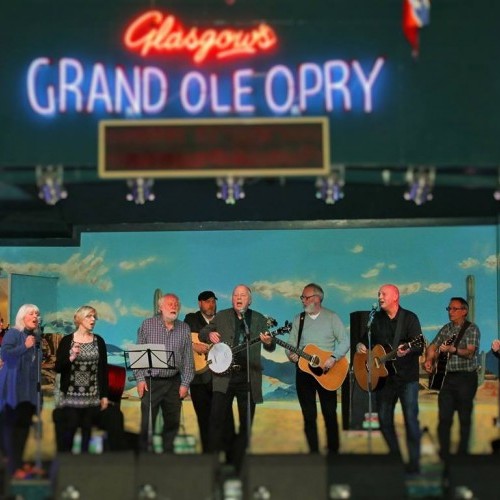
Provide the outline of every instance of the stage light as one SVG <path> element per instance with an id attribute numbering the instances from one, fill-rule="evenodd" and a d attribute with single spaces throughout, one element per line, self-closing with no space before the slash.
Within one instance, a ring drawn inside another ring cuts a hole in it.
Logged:
<path id="1" fill-rule="evenodd" d="M 412 201 L 417 205 L 421 205 L 428 201 L 432 201 L 433 197 L 432 191 L 434 187 L 436 175 L 436 171 L 434 167 L 419 167 L 417 168 L 409 167 L 406 173 L 406 182 L 408 183 L 408 187 L 403 196 L 405 200 Z"/>
<path id="2" fill-rule="evenodd" d="M 67 192 L 63 184 L 63 168 L 61 165 L 55 166 L 50 165 L 45 167 L 40 165 L 36 167 L 36 180 L 40 198 L 45 201 L 46 204 L 50 205 L 54 205 L 62 199 L 67 198 Z"/>
<path id="3" fill-rule="evenodd" d="M 339 165 L 337 166 L 332 166 L 330 175 L 323 177 L 318 177 L 316 180 L 316 198 L 323 200 L 327 204 L 333 204 L 344 198 L 343 188 L 345 184 L 345 165 Z"/>
<path id="4" fill-rule="evenodd" d="M 500 168 L 498 169 L 497 182 L 497 189 L 494 191 L 493 196 L 495 200 L 500 201 Z"/>
<path id="5" fill-rule="evenodd" d="M 127 185 L 131 191 L 125 196 L 128 201 L 133 201 L 137 204 L 143 205 L 147 201 L 155 201 L 155 196 L 153 192 L 154 180 L 150 179 L 138 178 L 139 179 L 128 180 Z"/>
<path id="6" fill-rule="evenodd" d="M 224 200 L 226 204 L 230 204 L 234 205 L 238 200 L 245 198 L 245 194 L 243 188 L 244 184 L 244 180 L 241 178 L 234 178 L 230 176 L 226 178 L 218 178 L 216 182 L 218 187 L 218 190 L 216 195 L 218 199 Z"/>

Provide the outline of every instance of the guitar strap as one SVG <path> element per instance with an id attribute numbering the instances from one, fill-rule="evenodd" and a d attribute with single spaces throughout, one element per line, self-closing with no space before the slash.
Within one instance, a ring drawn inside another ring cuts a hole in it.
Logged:
<path id="1" fill-rule="evenodd" d="M 303 329 L 304 325 L 305 317 L 305 311 L 300 314 L 299 323 L 298 338 L 296 347 L 299 348 L 299 346 Z"/>
<path id="2" fill-rule="evenodd" d="M 404 309 L 400 308 L 397 322 L 395 334 L 392 347 L 395 349 L 398 347 L 401 336 L 402 329 L 404 317 L 405 316 Z"/>
<path id="3" fill-rule="evenodd" d="M 459 344 L 466 330 L 470 325 L 471 324 L 467 319 L 463 324 L 458 334 L 454 343 L 453 344 L 457 349 Z"/>

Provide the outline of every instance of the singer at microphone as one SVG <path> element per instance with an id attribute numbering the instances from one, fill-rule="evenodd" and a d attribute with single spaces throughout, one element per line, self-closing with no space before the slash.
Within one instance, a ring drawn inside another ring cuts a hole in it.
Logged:
<path id="1" fill-rule="evenodd" d="M 263 402 L 262 385 L 261 354 L 262 348 L 270 352 L 275 351 L 276 343 L 273 337 L 265 333 L 268 328 L 266 316 L 251 308 L 252 294 L 248 286 L 241 284 L 234 288 L 232 294 L 232 307 L 218 312 L 208 325 L 201 329 L 199 336 L 200 341 L 217 343 L 222 342 L 234 347 L 245 343 L 245 336 L 249 341 L 246 349 L 231 351 L 232 361 L 231 368 L 221 373 L 213 372 L 213 391 L 209 434 L 210 438 L 210 453 L 217 453 L 229 449 L 233 450 L 232 457 L 227 457 L 236 469 L 240 469 L 250 438 L 250 433 L 256 405 Z M 240 427 L 238 434 L 231 437 L 229 443 L 224 424 L 226 419 L 227 409 L 232 407 L 234 398 L 237 398 Z"/>
<path id="2" fill-rule="evenodd" d="M 371 379 L 367 379 L 368 390 L 373 390 L 382 434 L 391 454 L 395 456 L 403 457 L 394 425 L 394 415 L 397 402 L 401 401 L 406 432 L 407 455 L 409 459 L 405 466 L 408 475 L 418 475 L 420 471 L 420 452 L 421 428 L 418 418 L 419 373 L 420 367 L 419 357 L 422 353 L 422 345 L 414 341 L 422 336 L 421 326 L 416 314 L 400 306 L 400 291 L 394 284 L 385 284 L 378 289 L 379 312 L 374 305 L 370 314 L 371 329 L 367 330 L 356 347 L 357 353 L 366 354 L 368 344 L 385 350 L 385 345 L 393 358 L 384 362 L 384 366 L 387 370 L 383 376 L 378 375 L 376 362 L 373 358 L 369 366 Z"/>
<path id="3" fill-rule="evenodd" d="M 7 459 L 8 474 L 15 479 L 26 479 L 27 473 L 23 467 L 23 456 L 33 417 L 36 413 L 39 401 L 38 396 L 39 365 L 36 361 L 37 357 L 32 348 L 35 346 L 36 340 L 34 333 L 39 323 L 40 308 L 33 304 L 24 304 L 19 309 L 16 315 L 14 324 L 5 334 L 2 344 L 2 357 L 5 364 L 0 371 L 0 391 L 3 396 L 0 408 L 5 417 L 3 424 L 4 438 L 4 455 Z"/>

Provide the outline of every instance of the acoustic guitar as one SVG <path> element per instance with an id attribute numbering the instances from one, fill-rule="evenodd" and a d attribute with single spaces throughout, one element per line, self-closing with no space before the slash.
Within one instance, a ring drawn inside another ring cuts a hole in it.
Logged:
<path id="1" fill-rule="evenodd" d="M 371 359 L 371 389 L 374 390 L 381 388 L 387 376 L 394 371 L 391 363 L 387 363 L 396 359 L 397 348 L 391 350 L 389 346 L 385 346 L 381 344 L 376 344 L 371 351 L 371 357 L 369 352 L 363 353 L 355 352 L 353 360 L 353 367 L 356 380 L 361 388 L 367 392 L 369 389 L 369 359 Z M 421 347 L 425 345 L 425 339 L 423 335 L 420 335 L 409 342 L 402 345 L 405 350 L 412 347 Z"/>
<path id="2" fill-rule="evenodd" d="M 434 366 L 433 373 L 429 377 L 429 382 L 428 389 L 433 390 L 439 391 L 443 384 L 447 369 L 447 364 L 450 356 L 450 352 L 439 352 Z M 456 333 L 446 340 L 443 344 L 448 346 L 454 343 L 456 339 Z"/>
<path id="3" fill-rule="evenodd" d="M 312 344 L 308 344 L 302 349 L 296 347 L 280 339 L 276 338 L 276 343 L 299 356 L 298 367 L 300 370 L 313 376 L 324 389 L 331 391 L 337 390 L 343 383 L 347 375 L 349 368 L 348 360 L 345 356 L 337 360 L 331 369 L 324 373 L 324 368 L 325 362 L 331 357 L 332 352 L 325 351 Z"/>
<path id="4" fill-rule="evenodd" d="M 208 370 L 207 354 L 199 353 L 193 349 L 193 355 L 195 371 L 196 374 L 201 374 Z M 191 334 L 193 343 L 206 344 L 200 340 L 197 332 L 192 332 Z"/>

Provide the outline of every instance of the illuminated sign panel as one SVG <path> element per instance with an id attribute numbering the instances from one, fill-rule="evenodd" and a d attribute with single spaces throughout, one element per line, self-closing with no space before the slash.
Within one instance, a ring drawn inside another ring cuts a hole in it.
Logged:
<path id="1" fill-rule="evenodd" d="M 246 119 L 138 120 L 121 120 L 101 121 L 99 125 L 99 175 L 104 178 L 147 177 L 214 177 L 231 175 L 236 177 L 297 176 L 325 175 L 330 170 L 329 134 L 327 118 Z"/>
<path id="2" fill-rule="evenodd" d="M 334 153 L 329 162 L 374 165 L 426 164 L 447 165 L 500 164 L 500 141 L 496 140 L 500 126 L 497 58 L 490 51 L 498 45 L 494 23 L 500 7 L 475 8 L 478 23 L 470 23 L 469 3 L 451 0 L 453 15 L 449 17 L 441 4 L 433 7 L 433 23 L 421 32 L 420 59 L 414 60 L 401 29 L 401 9 L 394 9 L 394 2 L 373 0 L 300 2 L 281 0 L 265 2 L 236 2 L 184 0 L 150 8 L 139 0 L 98 2 L 79 0 L 70 2 L 27 0 L 3 3 L 0 24 L 2 36 L 2 63 L 0 67 L 0 165 L 64 164 L 68 165 L 95 164 L 98 153 L 97 129 L 100 120 L 272 119 L 325 117 L 329 124 L 329 138 Z"/>

